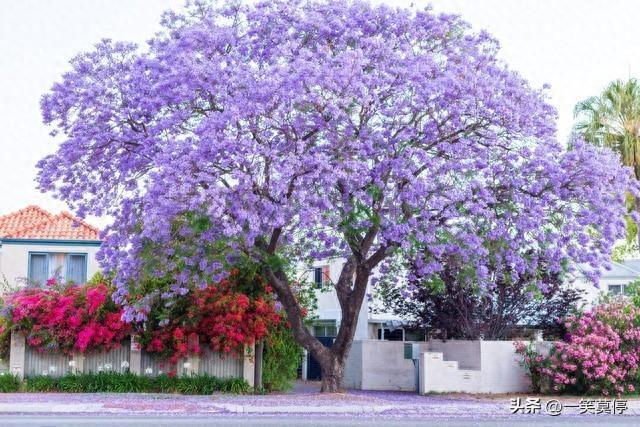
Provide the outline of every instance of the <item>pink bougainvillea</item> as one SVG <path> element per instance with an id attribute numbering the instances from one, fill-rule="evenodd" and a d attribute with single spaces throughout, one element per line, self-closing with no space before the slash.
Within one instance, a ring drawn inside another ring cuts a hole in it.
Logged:
<path id="1" fill-rule="evenodd" d="M 89 285 L 60 285 L 54 282 L 48 282 L 46 288 L 26 288 L 6 297 L 6 305 L 3 311 L 4 325 L 2 333 L 13 331 L 24 333 L 28 344 L 40 351 L 58 351 L 68 354 L 75 352 L 86 353 L 96 351 L 107 351 L 118 346 L 130 334 L 131 326 L 122 320 L 122 309 L 114 304 L 111 298 L 112 289 L 105 284 Z"/>

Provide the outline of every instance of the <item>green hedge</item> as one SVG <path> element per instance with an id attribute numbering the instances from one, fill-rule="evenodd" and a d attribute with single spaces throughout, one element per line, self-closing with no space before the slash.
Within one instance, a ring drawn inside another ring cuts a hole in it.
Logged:
<path id="1" fill-rule="evenodd" d="M 10 393 L 19 391 L 21 384 L 19 378 L 15 375 L 7 373 L 2 373 L 4 374 L 0 374 L 0 393 Z"/>
<path id="2" fill-rule="evenodd" d="M 173 393 L 207 395 L 215 392 L 232 393 L 246 393 L 251 389 L 244 379 L 234 378 L 226 378 L 222 379 L 207 375 L 197 375 L 186 377 L 170 377 L 166 375 L 162 375 L 155 377 L 140 376 L 130 373 L 90 373 L 88 374 L 68 374 L 62 377 L 36 376 L 25 379 L 23 390 L 29 392 L 52 392 L 85 393 L 110 392 L 121 393 Z M 0 392 L 16 391 L 20 384 L 16 377 L 18 387 L 11 390 L 5 390 L 0 383 Z"/>
<path id="3" fill-rule="evenodd" d="M 281 326 L 272 331 L 266 343 L 265 347 L 263 365 L 263 384 L 265 391 L 286 391 L 291 388 L 297 376 L 297 371 L 300 364 L 303 353 L 302 348 L 296 342 L 290 329 Z"/>

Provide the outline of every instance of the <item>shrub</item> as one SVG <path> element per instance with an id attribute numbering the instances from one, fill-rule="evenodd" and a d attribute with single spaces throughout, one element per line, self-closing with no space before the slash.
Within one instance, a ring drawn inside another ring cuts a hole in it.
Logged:
<path id="1" fill-rule="evenodd" d="M 234 269 L 228 278 L 207 286 L 203 289 L 196 289 L 182 296 L 178 296 L 169 304 L 159 295 L 150 305 L 146 321 L 138 326 L 137 339 L 147 352 L 154 355 L 161 360 L 165 360 L 174 365 L 179 359 L 188 355 L 200 353 L 202 347 L 207 346 L 213 351 L 238 355 L 243 354 L 245 346 L 267 337 L 271 329 L 282 322 L 282 316 L 276 312 L 271 287 L 263 283 L 259 276 L 253 276 L 252 286 L 261 288 L 261 295 L 243 291 L 243 279 L 239 270 Z"/>
<path id="2" fill-rule="evenodd" d="M 0 393 L 10 393 L 19 391 L 20 387 L 20 382 L 19 378 L 15 375 L 7 373 L 2 373 L 4 374 L 0 374 Z"/>
<path id="3" fill-rule="evenodd" d="M 290 329 L 283 324 L 280 324 L 270 332 L 269 336 L 266 341 L 263 363 L 263 386 L 266 391 L 285 391 L 291 388 L 293 382 L 297 376 L 297 371 L 302 355 L 302 349 L 296 342 Z"/>
<path id="4" fill-rule="evenodd" d="M 50 278 L 45 289 L 31 287 L 17 291 L 6 298 L 2 314 L 3 320 L 0 326 L 0 341 L 7 340 L 10 333 L 18 331 L 26 336 L 27 343 L 39 351 L 58 352 L 69 354 L 76 352 L 85 353 L 95 351 L 107 351 L 118 346 L 130 333 L 131 326 L 121 319 L 123 310 L 111 300 L 112 288 L 104 284 L 88 285 L 84 286 L 69 284 L 63 285 Z"/>
<path id="5" fill-rule="evenodd" d="M 542 370 L 549 365 L 548 359 L 538 353 L 533 342 L 526 345 L 522 342 L 514 342 L 516 353 L 522 355 L 522 360 L 521 364 L 526 370 L 531 380 L 532 390 L 535 393 L 539 393 L 543 391 L 547 391 L 546 387 L 542 387 L 545 382 L 545 377 Z"/>
<path id="6" fill-rule="evenodd" d="M 568 332 L 564 341 L 556 342 L 547 357 L 539 361 L 539 355 L 519 351 L 524 357 L 525 365 L 528 358 L 540 363 L 531 373 L 535 375 L 535 369 L 549 380 L 553 391 L 586 394 L 619 395 L 636 390 L 640 355 L 640 309 L 625 301 L 620 299 L 605 303 L 580 315 L 569 316 L 565 320 L 564 324 Z"/>
<path id="7" fill-rule="evenodd" d="M 61 391 L 59 388 L 60 382 L 59 378 L 41 375 L 25 379 L 25 390 L 28 392 L 46 392 Z"/>
<path id="8" fill-rule="evenodd" d="M 70 374 L 61 377 L 39 376 L 30 377 L 25 380 L 25 390 L 29 392 L 52 392 L 85 393 L 110 392 L 115 393 L 175 393 L 201 395 L 208 395 L 215 392 L 232 393 L 246 393 L 251 389 L 244 379 L 234 378 L 219 378 L 207 375 L 195 375 L 187 377 L 173 377 L 166 375 L 161 375 L 156 377 L 140 376 L 130 373 L 100 372 L 102 373 Z M 15 391 L 20 387 L 16 377 L 18 388 L 6 392 Z M 5 392 L 1 387 L 0 391 Z"/>

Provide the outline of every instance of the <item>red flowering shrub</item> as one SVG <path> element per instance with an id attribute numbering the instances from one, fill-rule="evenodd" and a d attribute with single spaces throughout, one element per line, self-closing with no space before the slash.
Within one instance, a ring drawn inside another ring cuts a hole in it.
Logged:
<path id="1" fill-rule="evenodd" d="M 233 273 L 230 278 L 214 285 L 210 285 L 202 290 L 195 290 L 182 297 L 171 305 L 169 312 L 163 314 L 157 307 L 162 304 L 161 298 L 151 307 L 149 319 L 140 330 L 138 339 L 145 350 L 173 364 L 186 355 L 200 353 L 202 347 L 207 346 L 215 352 L 241 354 L 245 346 L 267 337 L 269 330 L 282 321 L 281 317 L 276 311 L 272 300 L 270 287 L 264 286 L 265 294 L 251 297 L 237 289 Z"/>
<path id="2" fill-rule="evenodd" d="M 118 346 L 135 328 L 138 340 L 145 350 L 174 365 L 181 358 L 190 354 L 198 354 L 204 346 L 216 352 L 241 354 L 245 346 L 266 338 L 270 331 L 283 321 L 276 311 L 270 287 L 263 284 L 259 276 L 252 276 L 251 281 L 240 277 L 240 273 L 234 269 L 229 279 L 201 290 L 195 290 L 169 302 L 159 297 L 150 305 L 145 322 L 130 324 L 122 320 L 122 309 L 115 304 L 111 298 L 112 288 L 102 283 L 85 285 L 60 285 L 55 282 L 48 282 L 46 288 L 27 288 L 10 295 L 6 298 L 0 321 L 0 342 L 6 342 L 10 332 L 17 331 L 24 333 L 29 345 L 41 351 L 62 352 L 68 354 L 79 352 L 107 351 Z"/>
<path id="3" fill-rule="evenodd" d="M 111 288 L 104 284 L 84 285 L 59 285 L 53 282 L 47 282 L 48 288 L 29 288 L 18 291 L 6 297 L 2 315 L 4 328 L 1 332 L 5 335 L 12 331 L 18 331 L 25 334 L 27 343 L 39 351 L 57 351 L 69 354 L 76 352 L 86 353 L 96 351 L 107 351 L 118 346 L 130 334 L 131 326 L 120 319 L 123 311 L 111 301 Z"/>
<path id="4" fill-rule="evenodd" d="M 601 305 L 578 316 L 570 316 L 564 320 L 568 333 L 565 340 L 555 343 L 548 357 L 543 360 L 537 355 L 525 355 L 525 364 L 526 357 L 533 358 L 537 364 L 537 372 L 548 379 L 553 391 L 610 395 L 619 395 L 634 391 L 637 387 L 640 356 L 640 309 L 625 301 L 619 300 Z"/>

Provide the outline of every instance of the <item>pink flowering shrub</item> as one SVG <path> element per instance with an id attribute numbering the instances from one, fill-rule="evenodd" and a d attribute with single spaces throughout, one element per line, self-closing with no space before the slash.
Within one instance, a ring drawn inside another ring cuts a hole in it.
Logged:
<path id="1" fill-rule="evenodd" d="M 546 389 L 543 385 L 545 378 L 542 369 L 548 367 L 549 361 L 546 357 L 538 353 L 533 342 L 528 344 L 521 342 L 514 343 L 516 353 L 522 355 L 522 360 L 521 365 L 526 369 L 531 380 L 532 390 L 535 393 L 540 393 L 544 388 L 546 392 Z"/>
<path id="2" fill-rule="evenodd" d="M 5 300 L 5 306 L 2 311 L 3 320 L 0 329 L 0 335 L 4 336 L 15 330 L 25 334 L 27 343 L 39 351 L 58 351 L 68 354 L 75 352 L 86 353 L 96 351 L 107 351 L 118 346 L 130 334 L 131 326 L 122 320 L 122 309 L 111 300 L 112 288 L 104 284 L 76 285 L 59 285 L 54 282 L 48 282 L 46 288 L 27 288 L 9 295 Z"/>
<path id="3" fill-rule="evenodd" d="M 530 368 L 530 373 L 548 379 L 552 391 L 586 394 L 619 395 L 632 392 L 636 389 L 638 377 L 638 365 L 640 357 L 640 309 L 623 300 L 616 300 L 601 305 L 580 315 L 569 316 L 564 321 L 568 332 L 564 341 L 555 343 L 549 355 L 545 357 L 526 351 L 521 344 L 516 345 L 516 351 L 523 356 L 523 363 Z"/>

